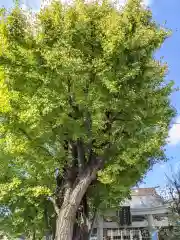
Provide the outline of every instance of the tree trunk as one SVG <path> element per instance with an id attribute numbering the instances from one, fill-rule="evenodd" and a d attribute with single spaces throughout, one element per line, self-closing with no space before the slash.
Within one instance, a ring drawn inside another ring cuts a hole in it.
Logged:
<path id="1" fill-rule="evenodd" d="M 74 226 L 73 236 L 72 240 L 88 240 L 88 226 L 84 224 L 81 224 L 80 226 L 76 224 Z"/>
<path id="2" fill-rule="evenodd" d="M 62 210 L 61 208 L 59 215 L 57 219 L 56 228 L 56 235 L 55 240 L 72 240 L 73 234 L 73 229 L 75 218 L 76 211 L 75 207 L 72 206 L 68 204 Z"/>
<path id="3" fill-rule="evenodd" d="M 84 173 L 84 175 L 80 177 L 77 183 L 73 189 L 67 189 L 67 190 L 64 195 L 64 200 L 61 208 L 58 215 L 56 225 L 56 235 L 55 240 L 72 240 L 73 238 L 73 230 L 76 218 L 76 213 L 78 209 L 83 197 L 87 190 L 87 189 L 92 181 L 96 176 L 97 170 L 99 169 L 95 168 L 94 169 L 90 169 Z"/>

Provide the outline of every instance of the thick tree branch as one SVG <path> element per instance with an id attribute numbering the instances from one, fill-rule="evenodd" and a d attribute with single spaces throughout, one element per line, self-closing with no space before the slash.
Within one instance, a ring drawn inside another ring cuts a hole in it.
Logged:
<path id="1" fill-rule="evenodd" d="M 91 161 L 87 164 L 86 168 L 82 174 L 77 178 L 72 191 L 71 196 L 70 203 L 75 206 L 79 206 L 82 199 L 84 195 L 92 181 L 96 179 L 98 170 L 99 170 L 103 167 L 104 161 L 104 159 L 96 157 L 96 158 L 91 159 Z"/>
<path id="2" fill-rule="evenodd" d="M 79 174 L 81 174 L 84 168 L 85 162 L 85 151 L 83 143 L 81 140 L 77 140 L 77 145 L 78 159 L 78 164 Z"/>
<path id="3" fill-rule="evenodd" d="M 85 126 L 87 133 L 89 141 L 87 145 L 87 149 L 89 156 L 88 158 L 90 158 L 91 153 L 92 149 L 92 145 L 93 141 L 92 136 L 92 122 L 91 115 L 87 109 L 86 111 L 85 122 Z"/>
<path id="4" fill-rule="evenodd" d="M 59 215 L 59 209 L 57 203 L 56 205 L 56 200 L 52 197 L 48 197 L 47 199 L 52 202 L 52 203 L 54 207 L 54 209 L 57 215 Z"/>

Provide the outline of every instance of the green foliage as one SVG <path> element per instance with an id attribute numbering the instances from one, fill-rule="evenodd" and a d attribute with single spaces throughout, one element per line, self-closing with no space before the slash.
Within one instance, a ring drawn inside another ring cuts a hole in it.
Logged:
<path id="1" fill-rule="evenodd" d="M 13 233 L 31 235 L 36 227 L 38 236 L 43 235 L 44 221 L 43 210 L 45 200 L 54 193 L 55 184 L 54 172 L 57 167 L 62 174 L 64 167 L 71 163 L 72 157 L 64 147 L 64 141 L 76 141 L 80 138 L 86 147 L 92 143 L 92 149 L 96 154 L 105 158 L 105 168 L 98 173 L 98 184 L 91 189 L 90 197 L 93 203 L 95 193 L 99 192 L 104 205 L 117 203 L 120 199 L 128 194 L 129 190 L 156 161 L 164 159 L 163 147 L 167 136 L 169 123 L 174 115 L 174 111 L 170 104 L 169 96 L 172 91 L 172 83 L 165 83 L 167 66 L 154 59 L 154 53 L 169 35 L 169 31 L 156 24 L 152 19 L 150 10 L 143 8 L 138 0 L 131 1 L 119 12 L 105 1 L 101 4 L 95 3 L 86 4 L 82 1 L 77 1 L 68 6 L 55 2 L 37 14 L 34 21 L 29 21 L 26 14 L 16 7 L 9 12 L 1 10 L 0 25 L 0 124 L 1 171 L 0 182 L 0 204 L 8 207 L 11 212 L 11 218 L 3 218 L 1 228 L 10 225 Z M 109 119 L 106 113 L 110 113 Z"/>

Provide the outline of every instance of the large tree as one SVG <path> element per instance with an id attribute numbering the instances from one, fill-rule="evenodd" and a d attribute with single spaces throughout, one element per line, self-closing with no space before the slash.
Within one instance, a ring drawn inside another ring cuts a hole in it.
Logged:
<path id="1" fill-rule="evenodd" d="M 155 162 L 164 159 L 164 148 L 170 121 L 174 115 L 174 111 L 170 104 L 169 97 L 172 91 L 172 84 L 165 81 L 167 69 L 166 65 L 154 59 L 154 54 L 168 36 L 169 32 L 154 22 L 150 10 L 143 7 L 140 0 L 130 0 L 123 8 L 118 10 L 106 1 L 89 3 L 78 1 L 68 5 L 64 5 L 56 1 L 31 18 L 16 5 L 11 11 L 1 10 L 0 25 L 0 130 L 1 165 L 0 188 L 0 202 L 8 211 L 11 218 L 18 220 L 19 228 L 19 234 L 33 234 L 34 239 L 38 239 L 39 234 L 36 230 L 35 226 L 42 223 L 43 211 L 46 201 L 51 201 L 54 207 L 56 222 L 54 240 L 70 240 L 80 235 L 77 230 L 87 223 L 83 215 L 87 216 L 87 205 L 96 201 L 95 194 L 99 192 L 102 203 L 105 198 L 105 204 L 119 201 L 118 194 L 123 197 L 127 195 L 130 187 L 134 185 Z"/>

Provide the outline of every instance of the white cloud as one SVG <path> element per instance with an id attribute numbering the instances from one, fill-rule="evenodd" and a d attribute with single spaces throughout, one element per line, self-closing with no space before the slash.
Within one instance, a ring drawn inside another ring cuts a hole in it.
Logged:
<path id="1" fill-rule="evenodd" d="M 176 119 L 175 123 L 170 130 L 169 133 L 168 141 L 169 145 L 175 145 L 180 144 L 180 117 L 179 115 Z"/>

